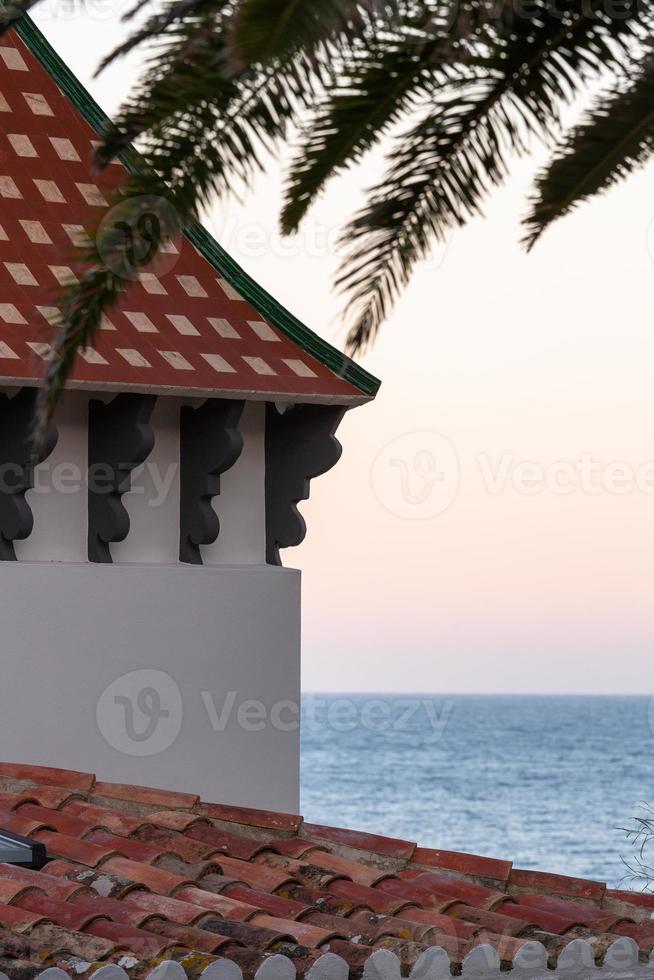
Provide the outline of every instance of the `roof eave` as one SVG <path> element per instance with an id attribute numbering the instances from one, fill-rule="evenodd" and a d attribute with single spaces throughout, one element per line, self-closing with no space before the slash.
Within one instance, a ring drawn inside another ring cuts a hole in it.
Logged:
<path id="1" fill-rule="evenodd" d="M 361 392 L 361 398 L 344 396 L 328 397 L 301 397 L 303 401 L 323 401 L 340 404 L 359 404 L 374 398 L 381 384 L 380 380 L 311 330 L 291 313 L 262 287 L 227 253 L 204 227 L 197 223 L 185 229 L 185 236 L 230 285 L 287 337 L 303 350 Z M 99 134 L 111 120 L 66 65 L 28 15 L 24 15 L 14 26 L 17 33 L 76 109 Z M 135 166 L 135 151 L 121 156 L 121 160 L 127 168 L 133 170 Z"/>
<path id="2" fill-rule="evenodd" d="M 345 405 L 349 408 L 368 403 L 374 396 L 362 394 L 349 395 L 345 394 L 332 395 L 309 393 L 293 393 L 272 390 L 267 391 L 248 389 L 199 388 L 186 386 L 167 386 L 120 382 L 94 382 L 73 380 L 67 381 L 66 390 L 88 391 L 96 393 L 109 392 L 125 392 L 195 399 L 217 398 L 301 404 Z M 0 388 L 26 388 L 43 387 L 45 383 L 44 378 L 36 377 L 0 376 Z"/>

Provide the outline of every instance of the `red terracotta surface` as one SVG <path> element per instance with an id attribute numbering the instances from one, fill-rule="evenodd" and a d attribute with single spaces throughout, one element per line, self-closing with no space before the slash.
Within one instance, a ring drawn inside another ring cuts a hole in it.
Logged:
<path id="1" fill-rule="evenodd" d="M 79 114 L 46 70 L 13 31 L 3 37 L 0 46 L 0 298 L 0 380 L 41 380 L 53 338 L 59 285 L 84 273 L 85 238 L 96 238 L 106 213 L 120 198 L 115 194 L 126 173 L 120 163 L 99 172 L 92 162 L 97 133 Z M 236 292 L 186 238 L 180 237 L 153 272 L 137 272 L 118 305 L 112 308 L 94 343 L 94 350 L 79 353 L 71 381 L 88 387 L 173 392 L 193 391 L 205 394 L 284 395 L 346 403 L 368 396 L 301 348 Z M 86 790 L 89 784 L 76 774 L 69 774 L 71 788 Z"/>
<path id="2" fill-rule="evenodd" d="M 560 895 L 564 897 L 587 899 L 601 901 L 606 891 L 606 884 L 558 874 L 551 874 L 538 871 L 520 870 L 514 868 L 509 875 L 508 884 L 510 891 L 527 891 L 540 892 L 550 895 Z"/>
<path id="3" fill-rule="evenodd" d="M 532 872 L 505 873 L 510 862 L 460 854 L 444 869 L 441 851 L 423 849 L 378 835 L 305 825 L 301 817 L 204 802 L 191 795 L 99 783 L 90 775 L 0 763 L 1 823 L 14 820 L 47 846 L 49 861 L 41 872 L 0 865 L 0 971 L 11 977 L 25 977 L 26 964 L 41 968 L 58 965 L 74 976 L 88 977 L 99 965 L 120 961 L 127 953 L 134 957 L 134 976 L 143 976 L 162 959 L 174 958 L 195 978 L 218 956 L 233 960 L 249 978 L 270 955 L 280 951 L 292 959 L 301 977 L 326 950 L 341 954 L 356 977 L 373 949 L 392 949 L 407 970 L 428 946 L 441 945 L 457 963 L 481 942 L 492 945 L 506 965 L 530 939 L 543 942 L 553 963 L 568 943 L 581 935 L 595 941 L 598 959 L 618 935 L 633 938 L 645 956 L 654 946 L 651 896 L 606 890 L 601 883 Z"/>
<path id="4" fill-rule="evenodd" d="M 443 850 L 439 850 L 428 848 L 417 848 L 413 854 L 412 863 L 422 868 L 432 868 L 459 874 L 473 878 L 481 878 L 506 882 L 512 870 L 512 862 Z"/>

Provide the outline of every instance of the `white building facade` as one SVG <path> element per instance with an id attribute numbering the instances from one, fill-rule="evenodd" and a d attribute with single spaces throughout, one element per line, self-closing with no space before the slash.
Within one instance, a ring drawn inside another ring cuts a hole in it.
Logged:
<path id="1" fill-rule="evenodd" d="M 35 401 L 56 329 L 57 284 L 80 273 L 76 251 L 111 210 L 117 173 L 99 176 L 90 165 L 102 114 L 27 19 L 0 44 L 2 110 L 0 286 L 0 558 L 4 685 L 0 694 L 1 757 L 33 764 L 102 771 L 109 780 L 200 792 L 207 798 L 287 811 L 298 806 L 301 599 L 299 571 L 281 567 L 280 551 L 301 542 L 306 528 L 296 505 L 308 496 L 310 480 L 334 466 L 341 452 L 335 433 L 346 411 L 375 397 L 377 381 L 309 331 L 252 281 L 199 227 L 171 247 L 164 270 L 138 275 L 106 319 L 92 349 L 82 351 L 42 452 L 34 458 L 31 429 Z"/>

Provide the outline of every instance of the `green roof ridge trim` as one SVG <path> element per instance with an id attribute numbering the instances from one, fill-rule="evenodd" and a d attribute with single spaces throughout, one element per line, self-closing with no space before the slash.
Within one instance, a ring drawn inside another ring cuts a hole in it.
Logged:
<path id="1" fill-rule="evenodd" d="M 185 236 L 223 277 L 261 313 L 269 318 L 271 322 L 302 349 L 368 396 L 375 396 L 381 384 L 380 380 L 316 334 L 291 313 L 241 268 L 202 225 L 195 223 L 184 230 Z M 26 13 L 14 25 L 14 29 L 73 105 L 99 134 L 110 119 L 60 57 L 30 17 Z M 122 162 L 131 170 L 135 164 L 123 155 Z"/>

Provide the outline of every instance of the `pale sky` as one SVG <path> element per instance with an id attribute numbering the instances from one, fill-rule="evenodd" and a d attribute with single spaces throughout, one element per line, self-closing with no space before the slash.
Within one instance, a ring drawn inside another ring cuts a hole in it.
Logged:
<path id="1" fill-rule="evenodd" d="M 340 431 L 345 454 L 336 469 L 313 483 L 311 501 L 301 506 L 310 527 L 306 542 L 285 558 L 304 572 L 304 689 L 354 691 L 651 693 L 654 688 L 654 383 L 654 207 L 652 166 L 553 228 L 529 257 L 519 248 L 520 222 L 532 176 L 545 155 L 541 152 L 515 164 L 509 184 L 488 203 L 486 215 L 455 236 L 417 276 L 363 364 L 384 381 L 375 403 L 349 413 Z M 283 167 L 273 159 L 246 202 L 213 207 L 207 223 L 224 246 L 259 281 L 314 330 L 338 345 L 343 338 L 331 278 L 338 262 L 325 243 L 360 200 L 360 188 L 374 182 L 381 168 L 381 154 L 372 154 L 358 170 L 331 184 L 296 241 L 281 242 L 276 233 Z M 64 59 L 110 113 L 137 77 L 134 59 L 96 81 L 90 77 L 100 57 L 122 34 L 117 20 L 126 3 L 89 1 L 85 14 L 38 8 L 35 18 Z"/>

